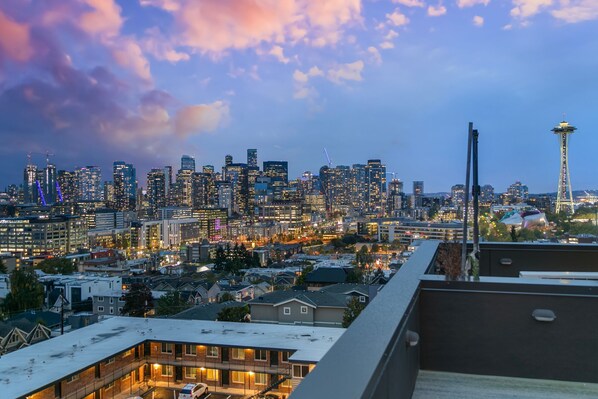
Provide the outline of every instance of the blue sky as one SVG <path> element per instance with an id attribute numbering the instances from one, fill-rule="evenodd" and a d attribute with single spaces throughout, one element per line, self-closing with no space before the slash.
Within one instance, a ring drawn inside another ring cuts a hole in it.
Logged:
<path id="1" fill-rule="evenodd" d="M 227 153 L 244 163 L 246 148 L 258 148 L 258 160 L 288 160 L 291 178 L 308 169 L 315 173 L 327 162 L 322 148 L 327 148 L 334 165 L 348 165 L 379 157 L 411 190 L 411 180 L 424 180 L 426 192 L 443 191 L 464 180 L 467 123 L 472 120 L 480 132 L 480 179 L 502 191 L 517 179 L 527 184 L 532 192 L 556 191 L 559 158 L 558 141 L 549 130 L 565 116 L 578 130 L 571 139 L 570 164 L 573 189 L 598 188 L 594 162 L 598 147 L 598 77 L 598 2 L 594 0 L 452 0 L 443 2 L 416 0 L 329 0 L 325 2 L 305 0 L 159 0 L 121 1 L 107 0 L 31 1 L 10 0 L 0 3 L 0 134 L 5 144 L 0 149 L 0 186 L 20 182 L 27 152 L 52 152 L 59 170 L 94 164 L 102 167 L 107 180 L 112 161 L 121 159 L 137 165 L 139 183 L 145 186 L 145 173 L 151 168 L 171 164 L 176 168 L 183 153 L 195 156 L 198 165 L 211 164 L 220 167 Z M 33 159 L 43 165 L 44 155 L 33 154 Z"/>

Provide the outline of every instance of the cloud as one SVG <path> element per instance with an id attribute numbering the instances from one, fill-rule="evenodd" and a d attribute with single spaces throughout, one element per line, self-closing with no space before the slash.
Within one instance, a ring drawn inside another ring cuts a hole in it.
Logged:
<path id="1" fill-rule="evenodd" d="M 398 27 L 406 25 L 410 22 L 408 18 L 397 9 L 395 9 L 393 13 L 388 13 L 387 12 L 386 17 L 390 24 L 394 25 L 394 26 Z"/>
<path id="2" fill-rule="evenodd" d="M 530 17 L 540 12 L 544 8 L 551 6 L 553 4 L 553 0 L 513 0 L 513 4 L 515 7 L 511 9 L 510 13 L 512 17 L 523 19 Z"/>
<path id="3" fill-rule="evenodd" d="M 322 1 L 300 0 L 237 0 L 233 1 L 211 0 L 183 0 L 177 3 L 169 0 L 142 0 L 141 5 L 157 7 L 173 15 L 177 34 L 171 40 L 181 46 L 189 46 L 201 53 L 216 55 L 232 50 L 237 50 L 257 47 L 264 44 L 280 45 L 302 41 L 306 44 L 318 47 L 335 44 L 342 39 L 344 26 L 359 23 L 361 19 L 361 0 L 332 0 Z"/>
<path id="4" fill-rule="evenodd" d="M 30 34 L 28 25 L 14 21 L 0 10 L 0 63 L 5 57 L 15 61 L 22 62 L 28 61 L 33 56 L 33 49 L 30 40 Z"/>
<path id="5" fill-rule="evenodd" d="M 391 29 L 389 31 L 384 38 L 386 40 L 392 40 L 400 35 L 395 31 Z"/>
<path id="6" fill-rule="evenodd" d="M 423 1 L 419 0 L 392 0 L 392 3 L 399 4 L 403 5 L 407 7 L 424 7 L 425 5 L 425 3 Z"/>
<path id="7" fill-rule="evenodd" d="M 457 5 L 459 8 L 463 8 L 472 7 L 478 5 L 482 5 L 487 6 L 490 2 L 490 0 L 457 0 Z"/>
<path id="8" fill-rule="evenodd" d="M 477 27 L 482 27 L 484 24 L 484 18 L 476 15 L 476 16 L 473 17 L 473 24 Z"/>
<path id="9" fill-rule="evenodd" d="M 434 6 L 430 5 L 427 10 L 428 17 L 429 16 L 436 17 L 444 15 L 447 13 L 447 9 L 442 4 L 438 4 L 440 5 Z"/>
<path id="10" fill-rule="evenodd" d="M 123 67 L 135 72 L 137 76 L 147 81 L 151 80 L 150 65 L 148 61 L 145 57 L 138 43 L 130 38 L 124 37 L 112 44 L 112 53 L 116 62 Z"/>
<path id="11" fill-rule="evenodd" d="M 295 83 L 295 88 L 293 97 L 296 99 L 308 99 L 312 100 L 318 96 L 318 92 L 313 86 L 309 86 L 309 82 L 311 78 L 318 77 L 323 77 L 324 73 L 321 69 L 316 66 L 312 66 L 310 69 L 303 73 L 301 70 L 295 70 L 293 74 L 293 79 Z"/>
<path id="12" fill-rule="evenodd" d="M 330 68 L 327 72 L 327 78 L 331 81 L 336 84 L 341 84 L 347 81 L 362 81 L 363 79 L 361 75 L 364 67 L 364 63 L 361 59 L 352 63 L 341 64 L 334 68 Z"/>
<path id="13" fill-rule="evenodd" d="M 367 52 L 368 52 L 370 56 L 371 62 L 378 65 L 382 63 L 382 59 L 381 55 L 379 51 L 376 47 L 372 46 L 371 46 L 367 48 Z"/>
<path id="14" fill-rule="evenodd" d="M 99 36 L 105 39 L 112 39 L 118 35 L 123 24 L 123 20 L 120 14 L 121 8 L 112 0 L 82 0 L 83 3 L 88 6 L 89 11 L 85 12 L 77 18 L 77 24 L 82 30 L 93 36 Z"/>
<path id="15" fill-rule="evenodd" d="M 598 19 L 598 2 L 595 0 L 569 0 L 565 1 L 561 1 L 561 8 L 552 11 L 551 15 L 555 18 L 562 20 L 568 23 L 575 23 Z"/>
<path id="16" fill-rule="evenodd" d="M 263 55 L 265 54 L 270 55 L 274 57 L 280 62 L 284 64 L 290 63 L 290 59 L 284 55 L 284 50 L 281 46 L 277 45 L 274 45 L 270 50 L 266 52 L 260 49 L 256 50 L 259 55 Z"/>
<path id="17" fill-rule="evenodd" d="M 378 46 L 382 49 L 385 50 L 394 48 L 394 44 L 392 42 L 388 41 L 384 41 Z"/>
<path id="18" fill-rule="evenodd" d="M 172 43 L 165 37 L 164 37 L 156 26 L 145 31 L 145 35 L 141 42 L 141 44 L 144 50 L 152 55 L 158 60 L 167 61 L 173 63 L 177 63 L 181 61 L 187 61 L 190 59 L 190 55 L 181 51 L 177 51 Z"/>
<path id="19" fill-rule="evenodd" d="M 228 104 L 222 101 L 217 101 L 210 104 L 204 104 L 187 106 L 178 111 L 175 117 L 174 128 L 175 133 L 179 136 L 185 137 L 190 135 L 205 132 L 213 132 L 229 119 L 229 108 Z"/>

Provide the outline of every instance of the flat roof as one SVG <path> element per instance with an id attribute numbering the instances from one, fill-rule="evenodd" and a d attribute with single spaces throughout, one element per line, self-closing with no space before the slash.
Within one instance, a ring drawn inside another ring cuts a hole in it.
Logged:
<path id="1" fill-rule="evenodd" d="M 4 355 L 0 359 L 0 391 L 3 397 L 15 398 L 31 394 L 39 389 L 85 369 L 147 340 L 187 343 L 206 345 L 295 351 L 289 359 L 293 362 L 317 363 L 343 333 L 346 329 L 338 328 L 267 324 L 164 319 L 149 319 L 125 317 L 113 317 L 103 321 Z"/>

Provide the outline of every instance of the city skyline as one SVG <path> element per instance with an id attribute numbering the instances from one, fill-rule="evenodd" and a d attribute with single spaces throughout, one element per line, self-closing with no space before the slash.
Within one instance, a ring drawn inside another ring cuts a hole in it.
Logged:
<path id="1" fill-rule="evenodd" d="M 0 134 L 2 140 L 0 184 L 21 183 L 27 154 L 51 152 L 58 169 L 74 170 L 76 166 L 99 165 L 105 175 L 116 159 L 132 163 L 143 177 L 150 169 L 172 164 L 176 168 L 182 154 L 194 155 L 197 165 L 222 165 L 225 154 L 232 154 L 235 162 L 246 162 L 246 149 L 258 148 L 258 160 L 288 160 L 290 178 L 309 170 L 314 174 L 327 163 L 323 148 L 327 148 L 334 166 L 381 158 L 391 172 L 406 182 L 424 180 L 427 192 L 444 191 L 464 179 L 467 122 L 473 121 L 480 132 L 480 181 L 494 185 L 500 191 L 517 179 L 526 183 L 532 192 L 556 192 L 559 156 L 558 145 L 550 130 L 564 118 L 579 128 L 570 145 L 570 169 L 574 189 L 598 188 L 591 161 L 598 139 L 592 132 L 598 124 L 591 99 L 598 86 L 592 75 L 598 65 L 598 43 L 591 40 L 598 17 L 598 6 L 587 0 L 565 2 L 522 0 L 510 2 L 463 0 L 442 3 L 414 0 L 313 2 L 294 0 L 259 3 L 248 1 L 233 2 L 144 0 L 137 2 L 83 0 L 58 3 L 6 1 L 0 7 Z"/>

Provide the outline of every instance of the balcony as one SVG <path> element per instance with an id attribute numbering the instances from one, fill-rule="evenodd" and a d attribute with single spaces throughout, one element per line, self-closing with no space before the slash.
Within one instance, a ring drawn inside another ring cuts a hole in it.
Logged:
<path id="1" fill-rule="evenodd" d="M 519 278 L 520 272 L 598 272 L 598 246 L 584 245 L 493 243 L 482 244 L 480 264 L 481 277 L 479 281 L 449 281 L 434 272 L 439 242 L 426 241 L 411 257 L 291 395 L 292 399 L 321 397 L 332 398 L 448 398 L 523 397 L 527 398 L 598 397 L 598 282 L 590 280 Z"/>

